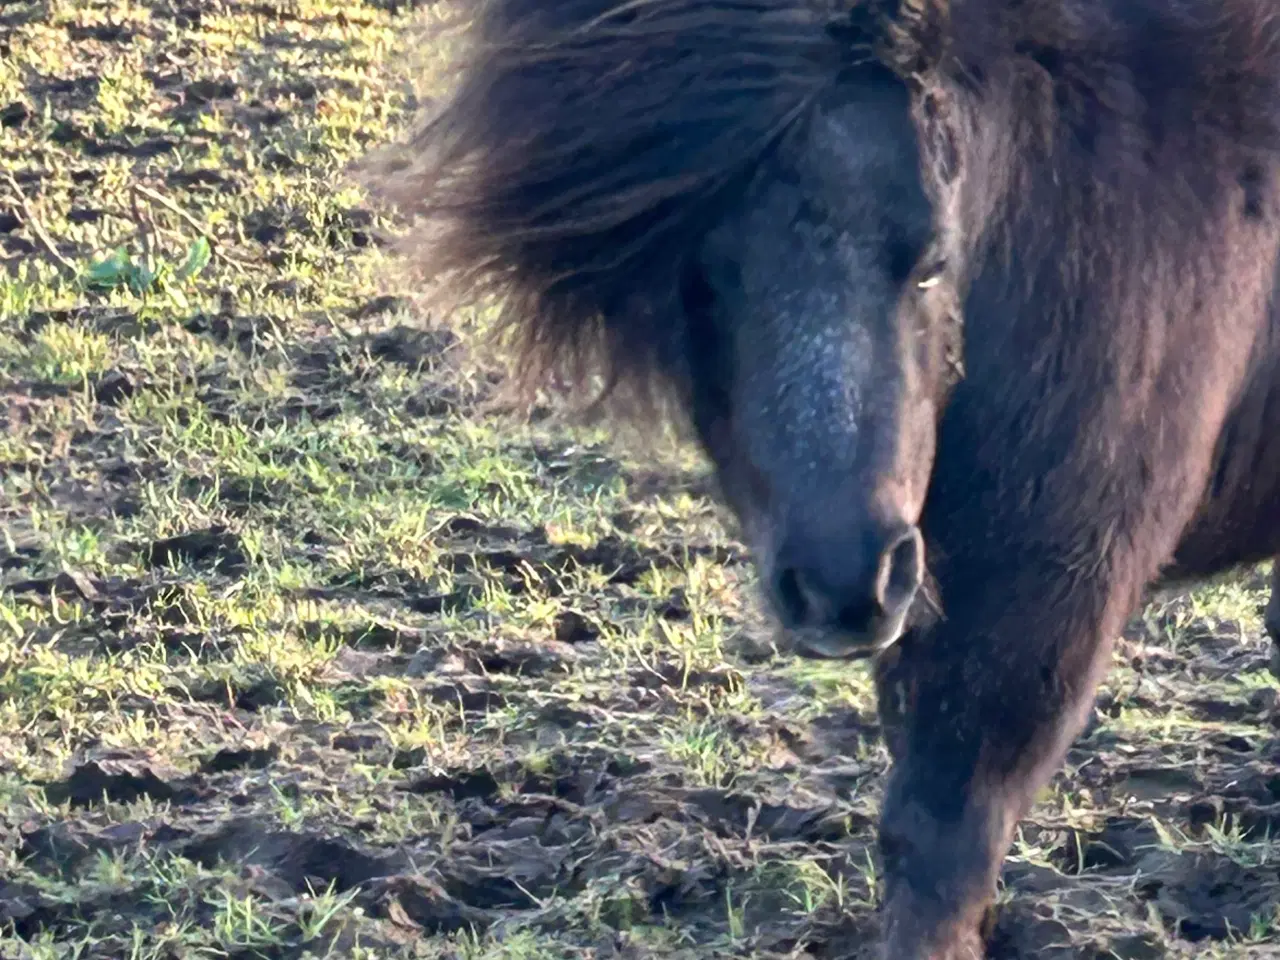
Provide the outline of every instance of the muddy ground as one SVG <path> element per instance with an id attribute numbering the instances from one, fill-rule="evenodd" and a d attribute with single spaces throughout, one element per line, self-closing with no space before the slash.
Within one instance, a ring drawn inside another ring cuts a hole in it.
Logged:
<path id="1" fill-rule="evenodd" d="M 640 455 L 544 413 L 518 423 L 496 405 L 494 360 L 469 350 L 486 316 L 429 317 L 379 271 L 397 226 L 343 179 L 343 171 L 428 97 L 436 51 L 405 47 L 401 28 L 432 9 L 412 2 L 8 1 L 0 11 L 0 958 L 375 957 L 543 958 L 870 957 L 877 928 L 873 826 L 886 762 L 865 667 L 798 662 L 770 651 L 741 548 L 722 530 L 699 461 L 681 448 Z M 1093 724 L 1022 830 L 1006 869 L 992 958 L 1274 957 L 1280 950 L 1280 860 L 1268 836 L 1280 817 L 1280 712 L 1261 620 L 1262 573 L 1148 609 L 1121 642 Z"/>

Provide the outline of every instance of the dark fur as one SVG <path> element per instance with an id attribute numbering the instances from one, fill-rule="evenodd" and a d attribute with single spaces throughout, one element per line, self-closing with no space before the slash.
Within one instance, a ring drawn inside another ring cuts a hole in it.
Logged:
<path id="1" fill-rule="evenodd" d="M 963 0 L 905 3 L 888 25 L 874 11 L 800 2 L 653 0 L 600 34 L 574 30 L 611 9 L 608 0 L 497 0 L 484 8 L 479 35 L 500 43 L 472 55 L 459 93 L 416 140 L 423 165 L 391 186 L 392 197 L 432 215 L 445 231 L 434 244 L 410 247 L 431 273 L 456 272 L 464 293 L 499 293 L 535 374 L 562 362 L 581 380 L 598 360 L 614 379 L 689 385 L 688 336 L 676 299 L 681 266 L 748 169 L 861 54 L 874 48 L 912 90 L 920 139 L 965 323 L 964 378 L 954 389 L 940 422 L 933 476 L 921 521 L 944 615 L 911 631 L 877 666 L 881 709 L 896 762 L 883 805 L 887 946 L 891 960 L 966 958 L 979 948 L 981 921 L 1013 829 L 1083 723 L 1114 638 L 1152 581 L 1206 576 L 1280 552 L 1280 318 L 1274 304 L 1280 236 L 1280 10 L 1272 0 Z"/>
<path id="2" fill-rule="evenodd" d="M 956 114 L 968 122 L 965 232 L 975 242 L 965 298 L 967 380 L 957 388 L 940 426 L 936 466 L 923 521 L 947 620 L 908 639 L 879 665 L 881 695 L 898 761 L 885 800 L 882 834 L 887 875 L 899 877 L 886 935 L 905 956 L 964 956 L 1012 830 L 1082 724 L 1115 637 L 1151 579 L 1204 576 L 1280 549 L 1280 448 L 1272 438 L 1277 399 L 1277 318 L 1272 304 L 1280 221 L 1276 200 L 1280 18 L 1271 5 L 1253 0 L 1178 3 L 1082 2 L 954 5 L 950 58 L 935 77 Z"/>

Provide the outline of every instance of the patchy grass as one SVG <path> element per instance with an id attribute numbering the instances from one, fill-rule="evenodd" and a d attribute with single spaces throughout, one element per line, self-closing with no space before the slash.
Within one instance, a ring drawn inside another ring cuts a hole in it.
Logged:
<path id="1" fill-rule="evenodd" d="M 494 405 L 493 360 L 469 351 L 486 317 L 429 318 L 378 279 L 394 224 L 343 177 L 368 147 L 392 137 L 431 84 L 404 65 L 431 65 L 436 51 L 404 50 L 402 28 L 431 9 L 384 0 L 190 3 L 161 0 L 44 0 L 0 8 L 0 719 L 0 957 L 428 957 L 481 958 L 870 956 L 878 891 L 872 831 L 885 764 L 866 668 L 773 657 L 751 602 L 743 550 L 722 532 L 698 460 L 683 449 L 638 459 L 592 430 L 506 419 Z M 1248 579 L 1149 609 L 1121 643 L 1094 724 L 1023 830 L 1007 869 L 992 957 L 1263 956 L 1280 944 L 1280 892 L 1272 837 L 1280 791 L 1276 696 L 1258 612 L 1263 581 Z"/>

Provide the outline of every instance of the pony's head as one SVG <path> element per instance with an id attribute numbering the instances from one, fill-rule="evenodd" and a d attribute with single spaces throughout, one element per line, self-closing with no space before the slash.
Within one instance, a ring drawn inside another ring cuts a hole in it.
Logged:
<path id="1" fill-rule="evenodd" d="M 822 0 L 489 0 L 471 9 L 471 46 L 457 86 L 407 147 L 411 162 L 377 184 L 382 194 L 425 220 L 404 249 L 425 272 L 465 297 L 498 295 L 504 328 L 514 333 L 527 383 L 551 373 L 584 386 L 601 373 L 607 389 L 672 399 L 696 432 L 756 559 L 771 607 L 808 653 L 841 656 L 880 650 L 897 639 L 925 577 L 924 546 L 917 526 L 932 466 L 938 409 L 958 365 L 958 326 L 946 235 L 936 227 L 956 160 L 926 89 L 911 83 L 893 32 L 904 22 L 867 3 L 838 10 Z"/>

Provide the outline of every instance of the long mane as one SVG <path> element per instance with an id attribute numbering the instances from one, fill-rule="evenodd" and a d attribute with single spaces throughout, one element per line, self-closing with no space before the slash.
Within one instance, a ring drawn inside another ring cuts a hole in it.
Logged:
<path id="1" fill-rule="evenodd" d="M 688 342 L 680 303 L 682 270 L 722 204 L 733 199 L 760 158 L 858 61 L 879 57 L 930 102 L 930 89 L 969 88 L 996 129 L 979 187 L 1017 206 L 1022 175 L 1037 156 L 1066 178 L 1034 243 L 1021 245 L 1022 259 L 1060 255 L 1080 221 L 1080 205 L 1109 191 L 1138 192 L 1170 212 L 1179 202 L 1161 198 L 1151 178 L 1196 195 L 1192 208 L 1224 190 L 1254 190 L 1256 156 L 1265 164 L 1280 148 L 1280 5 L 1274 0 L 452 0 L 468 31 L 455 86 L 404 142 L 386 154 L 366 179 L 373 191 L 419 221 L 399 249 L 406 267 L 433 287 L 441 307 L 493 299 L 499 307 L 497 332 L 514 338 L 517 380 L 534 387 L 550 374 L 575 387 L 603 374 L 605 391 L 626 383 L 644 397 L 686 373 Z"/>
<path id="2" fill-rule="evenodd" d="M 451 304 L 494 298 L 500 305 L 498 331 L 514 335 L 521 382 L 533 386 L 550 372 L 573 386 L 603 374 L 605 391 L 625 382 L 650 398 L 652 385 L 682 368 L 685 344 L 679 300 L 681 267 L 710 222 L 717 203 L 859 53 L 836 28 L 851 15 L 811 0 L 464 0 L 458 13 L 469 20 L 468 42 L 455 88 L 371 181 L 376 193 L 421 220 L 400 248 L 412 270 Z"/>

